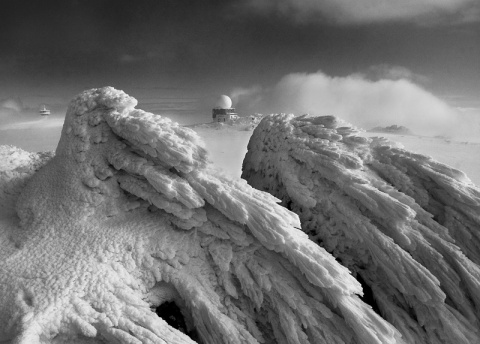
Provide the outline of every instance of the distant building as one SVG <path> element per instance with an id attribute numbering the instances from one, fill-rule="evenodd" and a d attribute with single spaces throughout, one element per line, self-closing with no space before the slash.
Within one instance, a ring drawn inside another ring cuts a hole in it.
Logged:
<path id="1" fill-rule="evenodd" d="M 235 108 L 232 107 L 232 102 L 230 98 L 226 95 L 221 95 L 217 100 L 216 105 L 212 111 L 213 122 L 218 122 L 235 121 L 238 117 L 237 113 L 235 112 Z"/>
<path id="2" fill-rule="evenodd" d="M 225 108 L 215 107 L 217 108 L 213 108 L 212 113 L 213 121 L 216 122 L 225 122 L 231 120 L 231 121 L 235 121 L 238 117 L 237 113 L 235 112 L 235 108 Z"/>

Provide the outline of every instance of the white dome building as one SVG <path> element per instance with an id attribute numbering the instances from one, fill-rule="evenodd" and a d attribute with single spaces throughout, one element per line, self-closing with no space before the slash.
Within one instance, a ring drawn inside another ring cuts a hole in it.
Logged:
<path id="1" fill-rule="evenodd" d="M 216 104 L 212 111 L 213 122 L 218 122 L 235 121 L 238 117 L 237 113 L 235 112 L 235 108 L 232 107 L 232 100 L 226 95 L 221 95 L 217 100 Z"/>

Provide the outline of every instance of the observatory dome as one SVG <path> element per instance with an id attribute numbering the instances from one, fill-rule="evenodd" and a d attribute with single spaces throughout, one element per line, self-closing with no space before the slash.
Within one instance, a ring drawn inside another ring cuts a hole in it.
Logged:
<path id="1" fill-rule="evenodd" d="M 228 109 L 232 107 L 232 101 L 230 97 L 226 95 L 220 95 L 217 99 L 215 106 L 215 107 L 223 109 Z"/>

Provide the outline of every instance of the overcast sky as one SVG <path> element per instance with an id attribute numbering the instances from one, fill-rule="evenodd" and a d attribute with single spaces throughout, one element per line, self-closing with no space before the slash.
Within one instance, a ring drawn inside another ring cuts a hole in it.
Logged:
<path id="1" fill-rule="evenodd" d="M 207 1 L 193 0 L 177 0 L 125 1 L 121 0 L 59 1 L 5 0 L 0 3 L 0 100 L 17 98 L 26 107 L 35 107 L 43 101 L 55 109 L 83 89 L 109 85 L 125 91 L 138 99 L 142 108 L 161 113 L 190 114 L 207 109 L 211 98 L 221 93 L 230 95 L 265 92 L 273 88 L 286 76 L 293 73 L 314 74 L 320 72 L 330 78 L 358 76 L 371 81 L 382 79 L 407 79 L 455 107 L 480 108 L 480 13 L 478 0 L 230 0 Z M 244 106 L 245 112 L 256 109 Z"/>

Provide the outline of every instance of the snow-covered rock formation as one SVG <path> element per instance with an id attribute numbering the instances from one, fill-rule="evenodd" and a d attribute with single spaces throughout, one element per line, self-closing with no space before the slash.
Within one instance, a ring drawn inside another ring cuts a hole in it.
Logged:
<path id="1" fill-rule="evenodd" d="M 360 300 L 361 286 L 335 258 L 313 242 L 302 232 L 296 215 L 277 204 L 278 200 L 270 195 L 252 188 L 244 180 L 233 180 L 221 175 L 209 165 L 206 153 L 194 132 L 159 116 L 136 109 L 136 99 L 112 88 L 88 90 L 75 98 L 69 106 L 60 141 L 54 157 L 44 154 L 30 154 L 11 148 L 2 148 L 0 179 L 0 342 L 22 344 L 51 343 L 191 343 L 286 343 L 290 344 L 323 343 L 403 343 L 399 332 Z M 185 324 L 176 329 L 168 324 L 170 316 L 159 317 L 154 310 L 172 301 L 180 308 Z M 431 295 L 432 303 L 439 303 L 442 295 Z M 452 302 L 465 301 L 460 294 Z M 430 296 L 415 289 L 425 300 Z M 460 314 L 455 313 L 452 319 L 460 319 Z M 466 319 L 461 330 L 470 324 Z"/>
<path id="2" fill-rule="evenodd" d="M 387 133 L 402 135 L 413 135 L 413 132 L 408 128 L 404 126 L 394 125 L 384 127 L 378 126 L 368 130 L 368 132 Z"/>
<path id="3" fill-rule="evenodd" d="M 300 215 L 303 230 L 310 238 L 335 256 L 337 260 L 350 269 L 363 286 L 366 302 L 397 328 L 407 343 L 434 343 L 457 344 L 480 343 L 480 190 L 461 172 L 435 161 L 428 157 L 403 150 L 385 139 L 359 137 L 353 128 L 339 124 L 339 120 L 330 116 L 311 118 L 279 115 L 265 118 L 253 133 L 244 162 L 242 176 L 254 187 L 267 191 L 282 200 L 282 204 Z"/>

